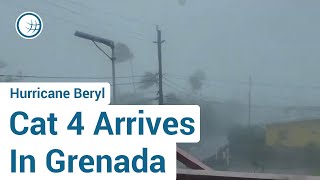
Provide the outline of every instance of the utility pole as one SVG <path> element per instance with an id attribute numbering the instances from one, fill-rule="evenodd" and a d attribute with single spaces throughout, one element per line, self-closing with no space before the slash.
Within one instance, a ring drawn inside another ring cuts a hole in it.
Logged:
<path id="1" fill-rule="evenodd" d="M 251 125 L 251 109 L 252 103 L 251 105 L 252 97 L 252 79 L 250 75 L 249 80 L 249 85 L 248 100 L 248 126 L 250 129 Z"/>
<path id="2" fill-rule="evenodd" d="M 157 36 L 157 41 L 153 42 L 157 44 L 158 52 L 159 69 L 159 99 L 158 98 L 159 102 L 159 105 L 163 105 L 164 103 L 163 94 L 162 77 L 163 79 L 162 75 L 163 77 L 162 70 L 162 43 L 166 42 L 163 40 L 162 39 L 161 34 L 161 30 L 160 30 L 158 25 L 156 26 Z"/>
<path id="3" fill-rule="evenodd" d="M 112 82 L 113 86 L 112 86 L 113 88 L 113 104 L 117 104 L 116 88 L 116 84 L 115 71 L 115 59 L 116 61 L 115 55 L 115 51 L 114 46 L 112 49 L 111 47 L 112 53 L 111 57 L 112 65 L 112 76 L 113 84 Z"/>
<path id="4" fill-rule="evenodd" d="M 113 98 L 113 104 L 117 104 L 116 95 L 116 86 L 115 69 L 115 59 L 116 61 L 115 52 L 114 53 L 115 49 L 114 41 L 104 38 L 96 36 L 86 33 L 78 31 L 77 31 L 73 34 L 76 36 L 80 38 L 81 38 L 92 41 L 98 49 L 112 61 L 112 74 Z M 112 51 L 111 56 L 106 53 L 101 47 L 96 44 L 96 42 L 98 42 L 106 45 L 111 48 Z"/>

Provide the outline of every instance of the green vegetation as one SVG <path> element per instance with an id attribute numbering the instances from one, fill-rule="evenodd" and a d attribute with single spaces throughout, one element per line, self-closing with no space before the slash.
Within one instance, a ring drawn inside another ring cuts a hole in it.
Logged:
<path id="1" fill-rule="evenodd" d="M 255 126 L 253 127 L 248 127 L 238 126 L 233 128 L 230 132 L 228 136 L 230 151 L 233 160 L 241 163 L 245 163 L 257 170 L 264 171 L 266 161 L 271 155 L 271 150 L 265 144 L 265 132 L 263 128 Z"/>

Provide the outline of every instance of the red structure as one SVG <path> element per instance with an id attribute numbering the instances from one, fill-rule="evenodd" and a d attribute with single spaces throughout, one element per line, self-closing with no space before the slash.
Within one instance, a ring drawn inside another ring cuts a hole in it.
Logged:
<path id="1" fill-rule="evenodd" d="M 292 180 L 318 180 L 320 177 L 302 176 L 283 175 L 271 174 L 249 173 L 228 172 L 220 171 L 216 171 L 207 166 L 200 161 L 195 158 L 191 155 L 181 149 L 177 147 L 177 160 L 184 164 L 184 165 L 191 169 L 177 169 L 177 180 Z"/>

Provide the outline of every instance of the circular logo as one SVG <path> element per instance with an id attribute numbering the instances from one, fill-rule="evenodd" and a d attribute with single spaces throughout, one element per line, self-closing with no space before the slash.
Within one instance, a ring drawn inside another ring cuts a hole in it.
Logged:
<path id="1" fill-rule="evenodd" d="M 19 35 L 23 38 L 28 39 L 33 39 L 40 35 L 41 31 L 42 33 L 43 25 L 42 20 L 40 16 L 37 14 L 33 12 L 26 12 L 24 13 L 23 13 L 17 18 L 16 23 L 16 30 Z"/>

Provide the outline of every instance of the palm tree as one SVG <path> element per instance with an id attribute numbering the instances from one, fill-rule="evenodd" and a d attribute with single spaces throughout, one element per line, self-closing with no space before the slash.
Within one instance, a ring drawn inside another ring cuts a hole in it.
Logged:
<path id="1" fill-rule="evenodd" d="M 153 85 L 157 85 L 159 81 L 158 74 L 156 73 L 146 72 L 144 76 L 141 78 L 140 83 L 140 87 L 138 88 L 143 89 L 148 89 L 152 87 Z"/>

